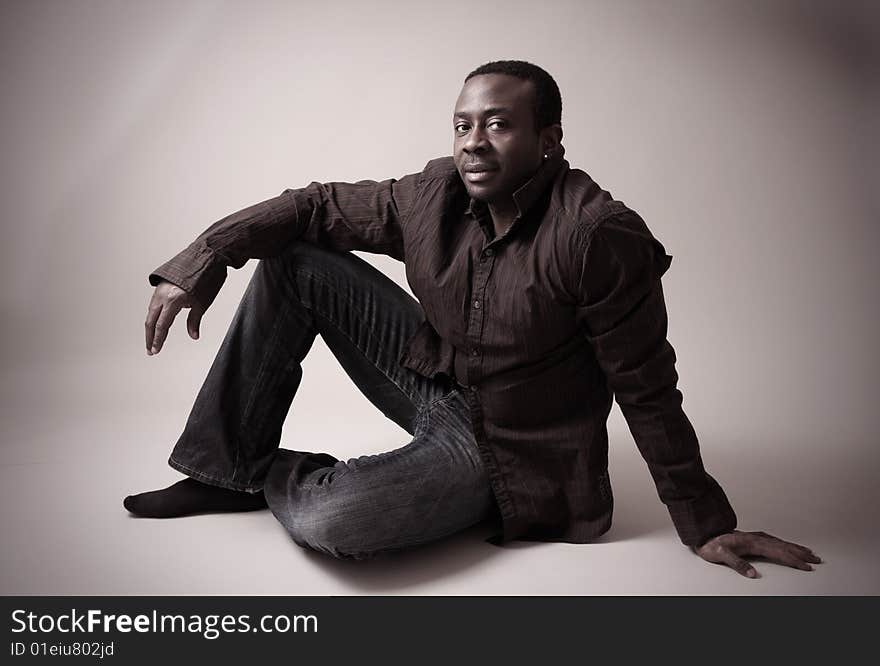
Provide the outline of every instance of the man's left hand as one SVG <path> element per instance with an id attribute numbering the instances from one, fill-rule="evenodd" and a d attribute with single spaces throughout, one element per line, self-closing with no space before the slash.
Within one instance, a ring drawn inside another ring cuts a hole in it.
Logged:
<path id="1" fill-rule="evenodd" d="M 794 543 L 788 542 L 763 532 L 745 532 L 734 530 L 734 531 L 716 536 L 700 546 L 693 548 L 694 552 L 707 561 L 728 566 L 744 576 L 755 579 L 758 573 L 744 557 L 757 556 L 772 562 L 807 571 L 813 571 L 812 564 L 820 563 L 821 559 L 808 548 Z"/>

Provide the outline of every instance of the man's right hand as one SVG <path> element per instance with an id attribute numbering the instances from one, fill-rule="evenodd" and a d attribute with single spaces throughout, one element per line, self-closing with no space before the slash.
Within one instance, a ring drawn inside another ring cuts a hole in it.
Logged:
<path id="1" fill-rule="evenodd" d="M 190 336 L 193 340 L 197 340 L 199 336 L 199 325 L 206 308 L 202 307 L 188 292 L 164 280 L 155 287 L 149 306 L 145 326 L 145 334 L 147 354 L 152 355 L 157 354 L 161 349 L 167 336 L 168 331 L 178 313 L 184 308 L 190 308 L 187 320 L 187 329 Z"/>

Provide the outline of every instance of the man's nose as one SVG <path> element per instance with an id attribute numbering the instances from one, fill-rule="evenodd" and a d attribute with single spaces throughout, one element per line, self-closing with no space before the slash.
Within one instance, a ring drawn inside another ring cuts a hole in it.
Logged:
<path id="1" fill-rule="evenodd" d="M 488 144 L 484 131 L 479 126 L 475 126 L 471 130 L 463 147 L 466 152 L 474 152 L 486 148 Z"/>

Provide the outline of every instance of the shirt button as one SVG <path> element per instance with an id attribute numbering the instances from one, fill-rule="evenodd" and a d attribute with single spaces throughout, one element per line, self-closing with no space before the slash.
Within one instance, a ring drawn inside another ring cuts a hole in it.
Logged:
<path id="1" fill-rule="evenodd" d="M 483 253 L 483 258 L 485 261 L 485 258 L 493 256 L 494 252 L 495 251 L 491 248 L 487 248 Z"/>
<path id="2" fill-rule="evenodd" d="M 476 309 L 480 309 L 481 305 L 481 302 L 478 300 L 474 300 L 473 305 L 474 308 Z"/>
<path id="3" fill-rule="evenodd" d="M 468 388 L 472 393 L 477 391 L 477 386 L 475 385 L 470 385 Z"/>
<path id="4" fill-rule="evenodd" d="M 478 356 L 479 354 L 479 348 L 477 347 L 473 347 L 471 350 L 471 355 L 474 356 Z"/>

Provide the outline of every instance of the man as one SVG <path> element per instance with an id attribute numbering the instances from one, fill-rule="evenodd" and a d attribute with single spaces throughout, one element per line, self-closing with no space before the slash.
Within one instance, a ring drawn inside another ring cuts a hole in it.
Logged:
<path id="1" fill-rule="evenodd" d="M 610 529 L 613 499 L 607 468 L 607 417 L 615 395 L 682 541 L 707 561 L 728 565 L 746 577 L 758 575 L 745 557 L 758 556 L 807 571 L 819 560 L 809 549 L 759 532 L 736 532 L 736 517 L 722 489 L 703 468 L 696 436 L 681 407 L 661 281 L 672 259 L 637 214 L 563 159 L 560 92 L 554 80 L 542 68 L 520 61 L 498 61 L 479 67 L 466 78 L 453 115 L 454 157 L 430 161 L 422 172 L 383 182 L 309 184 L 235 213 L 209 227 L 193 244 L 149 276 L 155 289 L 146 320 L 147 353 L 159 353 L 176 313 L 187 307 L 189 335 L 197 340 L 200 320 L 225 280 L 227 265 L 238 269 L 250 258 L 262 258 L 168 463 L 189 477 L 166 489 L 128 497 L 124 505 L 135 515 L 165 517 L 207 511 L 271 510 L 299 545 L 340 557 L 359 559 L 435 540 L 486 519 L 501 523 L 495 544 L 517 538 L 585 543 Z M 301 362 L 319 333 L 356 384 L 379 409 L 414 437 L 401 449 L 342 462 L 327 454 L 278 449 L 281 427 L 302 376 Z M 348 250 L 383 252 L 404 262 L 415 300 Z"/>

